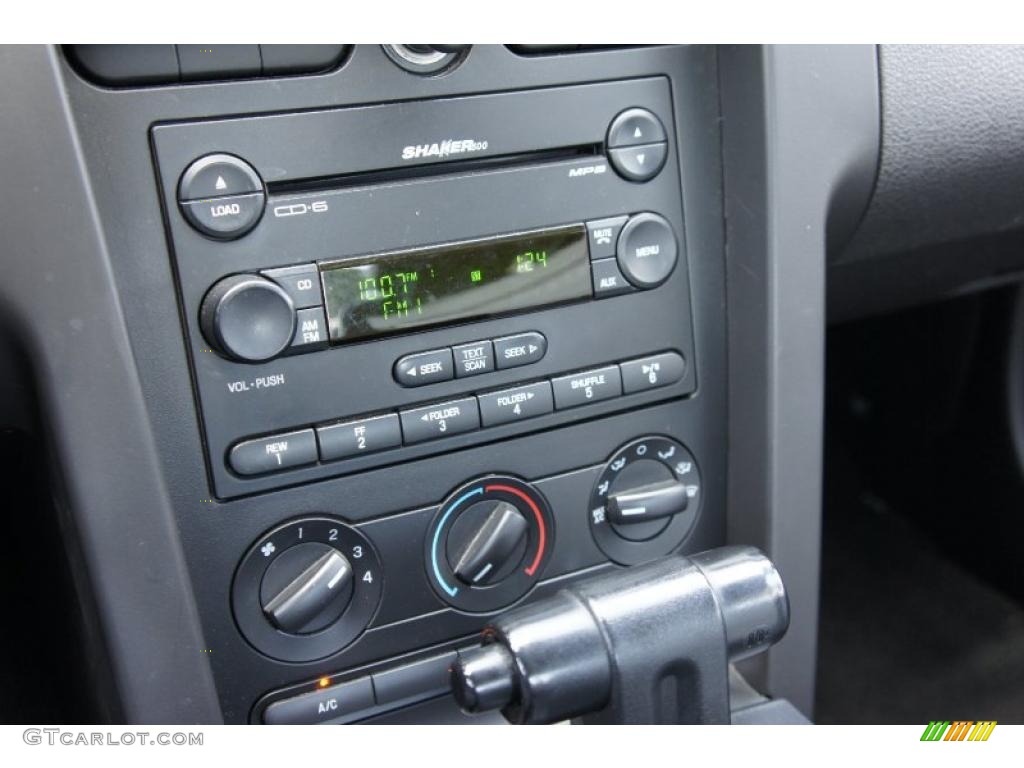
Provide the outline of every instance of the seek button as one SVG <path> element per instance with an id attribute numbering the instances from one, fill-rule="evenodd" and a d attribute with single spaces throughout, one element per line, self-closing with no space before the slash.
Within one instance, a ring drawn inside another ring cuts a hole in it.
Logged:
<path id="1" fill-rule="evenodd" d="M 453 379 L 453 364 L 452 353 L 450 349 L 441 349 L 406 356 L 399 359 L 396 363 L 394 369 L 394 377 L 399 384 L 406 387 L 414 387 Z"/>
<path id="2" fill-rule="evenodd" d="M 546 338 L 538 332 L 528 332 L 493 340 L 496 366 L 500 370 L 535 363 L 541 360 L 546 353 L 547 343 Z"/>

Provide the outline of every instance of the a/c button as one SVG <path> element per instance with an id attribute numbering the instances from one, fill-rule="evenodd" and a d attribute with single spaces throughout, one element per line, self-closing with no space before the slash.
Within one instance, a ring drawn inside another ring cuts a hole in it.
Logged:
<path id="1" fill-rule="evenodd" d="M 329 722 L 373 707 L 375 703 L 372 682 L 368 676 L 351 682 L 333 686 L 279 701 L 268 706 L 263 715 L 263 723 L 275 725 L 317 724 Z"/>

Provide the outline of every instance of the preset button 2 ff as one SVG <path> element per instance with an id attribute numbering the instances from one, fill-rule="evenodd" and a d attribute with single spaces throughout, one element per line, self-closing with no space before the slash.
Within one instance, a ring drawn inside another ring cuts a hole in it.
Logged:
<path id="1" fill-rule="evenodd" d="M 400 446 L 402 441 L 398 415 L 392 414 L 317 427 L 321 459 L 327 461 L 355 456 Z"/>

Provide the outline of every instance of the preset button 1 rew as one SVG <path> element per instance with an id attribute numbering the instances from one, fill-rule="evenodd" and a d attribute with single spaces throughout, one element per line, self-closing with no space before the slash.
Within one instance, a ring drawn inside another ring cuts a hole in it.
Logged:
<path id="1" fill-rule="evenodd" d="M 263 474 L 316 463 L 317 459 L 317 451 L 316 440 L 312 429 L 306 429 L 239 442 L 229 452 L 229 464 L 232 470 L 240 475 L 249 476 Z"/>

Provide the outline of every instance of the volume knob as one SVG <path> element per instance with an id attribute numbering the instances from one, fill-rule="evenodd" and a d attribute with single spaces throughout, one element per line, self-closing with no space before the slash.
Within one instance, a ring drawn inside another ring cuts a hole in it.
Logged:
<path id="1" fill-rule="evenodd" d="M 224 356 L 238 361 L 254 363 L 266 361 L 282 353 L 292 342 L 296 325 L 296 312 L 293 302 L 285 290 L 272 281 L 253 275 L 234 275 L 221 280 L 210 289 L 203 301 L 200 312 L 200 326 L 207 341 Z"/>

